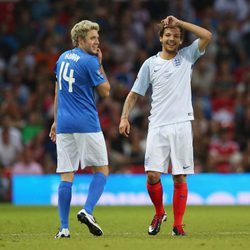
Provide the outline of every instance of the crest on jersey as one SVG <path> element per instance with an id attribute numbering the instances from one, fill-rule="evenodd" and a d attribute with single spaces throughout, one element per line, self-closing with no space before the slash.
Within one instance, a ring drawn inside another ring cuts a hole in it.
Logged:
<path id="1" fill-rule="evenodd" d="M 181 58 L 178 56 L 174 58 L 173 61 L 174 66 L 177 67 L 181 65 Z"/>

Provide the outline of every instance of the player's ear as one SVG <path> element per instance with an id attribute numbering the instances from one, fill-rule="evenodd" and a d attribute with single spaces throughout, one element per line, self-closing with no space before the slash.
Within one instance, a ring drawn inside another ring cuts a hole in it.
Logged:
<path id="1" fill-rule="evenodd" d="M 85 38 L 79 37 L 78 38 L 78 44 L 80 44 L 84 43 L 85 40 L 83 39 Z"/>

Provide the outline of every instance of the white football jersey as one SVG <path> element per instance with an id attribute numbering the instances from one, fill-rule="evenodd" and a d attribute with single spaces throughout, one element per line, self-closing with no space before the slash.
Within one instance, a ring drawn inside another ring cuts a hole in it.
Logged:
<path id="1" fill-rule="evenodd" d="M 136 80 L 131 91 L 143 96 L 144 96 L 150 84 L 152 85 L 152 98 L 151 109 L 149 119 L 149 127 L 154 127 L 186 121 L 194 119 L 193 110 L 191 99 L 191 81 L 192 67 L 194 63 L 204 52 L 199 52 L 198 43 L 199 39 L 196 39 L 191 45 L 180 50 L 175 57 L 169 60 L 162 59 L 160 56 L 160 52 L 156 55 L 149 58 L 144 62 L 140 69 Z"/>

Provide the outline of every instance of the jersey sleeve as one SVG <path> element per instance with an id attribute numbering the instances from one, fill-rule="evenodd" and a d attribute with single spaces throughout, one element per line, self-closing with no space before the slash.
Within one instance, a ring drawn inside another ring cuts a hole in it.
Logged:
<path id="1" fill-rule="evenodd" d="M 193 63 L 201 56 L 205 53 L 205 50 L 201 52 L 200 51 L 198 45 L 199 39 L 196 39 L 190 46 L 183 48 L 180 52 L 181 55 L 185 58 L 192 63 Z"/>
<path id="2" fill-rule="evenodd" d="M 131 90 L 131 91 L 143 96 L 144 96 L 149 86 L 150 82 L 150 77 L 149 64 L 149 60 L 146 60 L 141 67 L 138 74 L 133 86 Z"/>
<path id="3" fill-rule="evenodd" d="M 107 81 L 102 73 L 100 69 L 100 65 L 97 59 L 98 58 L 93 57 L 88 61 L 86 69 L 87 69 L 89 76 L 91 80 L 93 86 L 97 86 Z"/>

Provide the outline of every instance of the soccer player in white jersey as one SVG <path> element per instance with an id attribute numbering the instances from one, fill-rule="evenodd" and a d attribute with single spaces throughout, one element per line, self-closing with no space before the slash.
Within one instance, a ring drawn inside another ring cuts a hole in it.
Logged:
<path id="1" fill-rule="evenodd" d="M 61 174 L 61 181 L 58 190 L 58 208 L 60 220 L 60 229 L 54 238 L 66 238 L 70 237 L 68 222 L 74 173 L 78 170 L 79 163 L 82 169 L 88 166 L 92 166 L 94 171 L 93 179 L 89 187 L 87 199 L 83 209 L 77 215 L 78 220 L 88 226 L 89 230 L 93 235 L 100 236 L 104 233 L 95 220 L 92 214 L 94 208 L 103 192 L 108 174 L 108 162 L 107 151 L 103 134 L 101 129 L 95 102 L 94 93 L 95 88 L 99 95 L 103 97 L 109 96 L 110 86 L 102 65 L 102 54 L 99 48 L 99 24 L 86 20 L 84 20 L 74 25 L 71 31 L 71 37 L 74 48 L 61 54 L 55 66 L 55 72 L 57 80 L 55 88 L 54 121 L 49 135 L 54 142 L 56 142 L 58 159 L 56 172 Z"/>
<path id="2" fill-rule="evenodd" d="M 130 130 L 129 115 L 139 96 L 144 96 L 149 86 L 152 85 L 152 99 L 145 157 L 145 170 L 147 174 L 147 189 L 150 197 L 155 208 L 155 215 L 148 230 L 148 235 L 156 235 L 160 230 L 161 223 L 167 219 L 163 204 L 163 191 L 160 177 L 162 173 L 167 173 L 170 159 L 172 164 L 172 173 L 174 185 L 173 204 L 174 221 L 172 235 L 182 236 L 186 235 L 183 229 L 182 221 L 186 206 L 188 190 L 186 180 L 186 175 L 194 173 L 192 134 L 191 122 L 194 118 L 191 100 L 191 79 L 192 67 L 195 62 L 204 52 L 206 47 L 211 39 L 212 35 L 208 30 L 187 22 L 182 21 L 173 16 L 167 16 L 160 24 L 159 38 L 162 45 L 162 51 L 156 55 L 149 58 L 143 63 L 133 86 L 125 101 L 120 122 L 119 130 L 122 135 L 129 136 Z M 183 43 L 183 29 L 191 32 L 199 38 L 190 45 L 178 51 L 179 46 Z"/>

